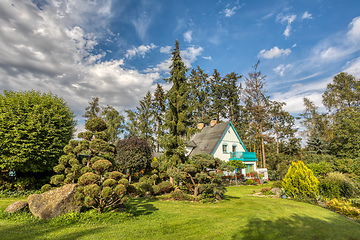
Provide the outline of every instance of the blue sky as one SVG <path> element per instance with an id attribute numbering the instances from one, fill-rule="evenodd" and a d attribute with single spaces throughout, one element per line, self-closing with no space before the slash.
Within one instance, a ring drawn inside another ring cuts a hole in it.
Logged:
<path id="1" fill-rule="evenodd" d="M 0 90 L 26 90 L 33 89 L 45 92 L 51 92 L 65 99 L 76 114 L 80 129 L 83 122 L 81 116 L 92 97 L 99 97 L 101 105 L 111 105 L 120 110 L 136 107 L 139 99 L 143 98 L 148 90 L 153 91 L 157 82 L 164 83 L 165 90 L 171 88 L 162 80 L 168 76 L 171 54 L 176 38 L 180 43 L 181 54 L 185 63 L 189 68 L 199 66 L 211 75 L 216 67 L 222 76 L 233 71 L 243 75 L 242 82 L 259 58 L 261 60 L 260 69 L 266 75 L 268 93 L 271 99 L 288 103 L 286 109 L 296 116 L 303 110 L 302 98 L 308 97 L 321 107 L 321 95 L 336 74 L 345 71 L 360 78 L 360 1 L 303 0 L 299 1 L 282 0 L 268 1 L 219 1 L 129 0 L 32 0 L 1 0 L 0 7 Z"/>

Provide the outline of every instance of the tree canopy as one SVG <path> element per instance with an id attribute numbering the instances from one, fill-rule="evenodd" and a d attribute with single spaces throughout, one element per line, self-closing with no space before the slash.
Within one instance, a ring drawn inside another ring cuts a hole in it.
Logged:
<path id="1" fill-rule="evenodd" d="M 65 101 L 52 93 L 42 93 L 34 91 L 29 91 L 17 92 L 5 90 L 0 97 L 0 168 L 22 172 L 38 172 L 51 171 L 53 167 L 57 164 L 58 159 L 63 153 L 63 148 L 69 141 L 73 135 L 75 125 L 74 114 Z"/>

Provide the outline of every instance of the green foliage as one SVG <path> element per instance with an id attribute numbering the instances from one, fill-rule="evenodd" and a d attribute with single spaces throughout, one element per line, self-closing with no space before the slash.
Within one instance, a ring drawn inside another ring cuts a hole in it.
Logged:
<path id="1" fill-rule="evenodd" d="M 41 191 L 42 193 L 48 191 L 52 189 L 51 185 L 50 184 L 46 184 L 41 187 Z"/>
<path id="2" fill-rule="evenodd" d="M 285 176 L 282 183 L 283 187 L 285 190 L 287 195 L 294 197 L 301 196 L 314 197 L 318 195 L 319 191 L 318 187 L 319 181 L 314 175 L 312 171 L 307 167 L 305 165 L 302 161 L 297 162 L 293 162 L 290 167 L 287 174 Z"/>
<path id="3" fill-rule="evenodd" d="M 246 183 L 245 181 L 246 185 L 253 185 L 256 183 L 254 181 L 250 179 L 246 179 Z"/>
<path id="4" fill-rule="evenodd" d="M 332 165 L 330 163 L 323 161 L 322 161 L 318 163 L 313 163 L 307 164 L 307 167 L 313 172 L 315 176 L 320 177 L 325 177 L 331 170 L 332 172 Z"/>
<path id="5" fill-rule="evenodd" d="M 178 164 L 176 168 L 172 168 L 168 170 L 168 175 L 174 178 L 175 181 L 182 182 L 186 186 L 189 193 L 193 193 L 194 197 L 198 197 L 200 195 L 205 198 L 212 198 L 218 200 L 223 198 L 226 190 L 221 184 L 222 178 L 222 172 L 218 172 L 222 166 L 220 160 L 210 155 L 206 154 L 197 154 L 190 159 L 189 163 L 183 164 Z"/>
<path id="6" fill-rule="evenodd" d="M 168 106 L 168 110 L 166 113 L 166 120 L 165 124 L 168 130 L 169 131 L 164 140 L 165 154 L 169 160 L 169 164 L 173 166 L 185 162 L 185 139 L 191 136 L 191 118 L 190 116 L 191 110 L 189 102 L 189 95 L 188 84 L 186 74 L 186 68 L 180 56 L 179 43 L 180 42 L 176 41 L 174 50 L 172 53 L 172 63 L 170 72 L 170 76 L 166 81 L 173 85 L 166 95 Z"/>
<path id="7" fill-rule="evenodd" d="M 73 111 L 68 106 L 64 100 L 52 94 L 41 94 L 40 92 L 32 91 L 16 92 L 3 90 L 5 91 L 0 96 L 0 168 L 5 169 L 14 170 L 18 172 L 40 172 L 51 171 L 56 164 L 59 157 L 63 154 L 62 150 L 72 137 L 75 124 Z"/>
<path id="8" fill-rule="evenodd" d="M 144 169 L 149 169 L 151 164 L 152 156 L 152 149 L 146 140 L 140 138 L 132 137 L 132 138 L 120 140 L 117 144 L 116 149 L 117 147 L 117 155 L 115 161 L 117 166 L 121 166 L 127 170 L 130 176 L 129 180 L 131 184 L 131 177 L 136 173 L 134 172 L 139 172 Z"/>
<path id="9" fill-rule="evenodd" d="M 358 183 L 354 182 L 345 175 L 345 174 L 337 172 L 332 172 L 327 175 L 324 179 L 321 179 L 319 187 L 321 195 L 328 198 L 338 198 L 336 199 L 345 198 L 351 198 L 359 194 L 360 192 L 360 186 Z"/>
<path id="10" fill-rule="evenodd" d="M 360 113 L 358 109 L 352 108 L 346 108 L 341 110 L 340 110 L 334 115 L 333 132 L 333 139 L 331 140 L 330 147 L 332 154 L 339 157 L 346 158 L 355 158 L 360 157 L 360 134 L 355 134 L 360 132 Z"/>
<path id="11" fill-rule="evenodd" d="M 344 200 L 338 200 L 336 198 L 326 202 L 326 207 L 339 213 L 346 216 L 353 218 L 360 219 L 360 209 L 353 206 L 352 203 Z"/>
<path id="12" fill-rule="evenodd" d="M 85 128 L 89 131 L 93 132 L 93 133 L 97 132 L 101 132 L 107 129 L 106 124 L 104 120 L 98 117 L 96 117 L 89 119 L 85 124 Z"/>
<path id="13" fill-rule="evenodd" d="M 164 121 L 164 117 L 166 108 L 165 103 L 165 95 L 164 91 L 162 87 L 159 83 L 157 83 L 157 87 L 154 94 L 153 104 L 152 108 L 154 113 L 154 132 L 156 136 L 155 143 L 156 141 L 156 151 L 158 152 L 160 151 L 160 147 L 163 147 L 161 141 L 165 133 L 164 132 L 164 125 L 163 127 Z"/>
<path id="14" fill-rule="evenodd" d="M 108 138 L 110 143 L 115 144 L 118 139 L 119 139 L 118 135 L 122 133 L 123 133 L 125 127 L 124 124 L 125 120 L 124 118 L 114 107 L 107 105 L 107 106 L 102 112 L 103 117 L 106 123 L 107 128 L 104 132 L 104 133 L 107 137 Z"/>
<path id="15" fill-rule="evenodd" d="M 169 193 L 173 190 L 173 186 L 170 182 L 164 181 L 157 185 L 159 188 L 159 192 L 165 194 L 165 193 Z"/>

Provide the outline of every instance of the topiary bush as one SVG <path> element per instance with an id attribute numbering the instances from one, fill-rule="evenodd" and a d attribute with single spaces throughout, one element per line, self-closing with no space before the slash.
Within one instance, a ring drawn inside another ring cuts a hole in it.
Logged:
<path id="1" fill-rule="evenodd" d="M 305 165 L 302 161 L 297 162 L 293 162 L 290 167 L 282 182 L 282 185 L 288 196 L 296 197 L 299 196 L 314 197 L 319 194 L 319 190 L 318 185 L 319 185 L 319 181 L 314 175 L 312 171 L 307 167 Z"/>

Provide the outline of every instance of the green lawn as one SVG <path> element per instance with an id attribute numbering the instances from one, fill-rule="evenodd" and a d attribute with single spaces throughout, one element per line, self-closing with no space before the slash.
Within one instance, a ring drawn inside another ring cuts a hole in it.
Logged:
<path id="1" fill-rule="evenodd" d="M 289 200 L 247 196 L 255 190 L 259 191 L 263 186 L 250 187 L 245 185 L 240 187 L 229 187 L 225 200 L 220 203 L 211 204 L 165 201 L 157 201 L 140 199 L 130 201 L 136 210 L 134 213 L 135 217 L 122 222 L 88 223 L 79 223 L 71 225 L 51 224 L 45 221 L 28 222 L 22 221 L 10 221 L 0 220 L 0 239 L 98 239 L 226 239 L 312 239 L 360 239 L 360 224 L 345 217 L 322 208 L 304 203 Z M 0 199 L 0 210 L 2 211 L 15 199 Z"/>

